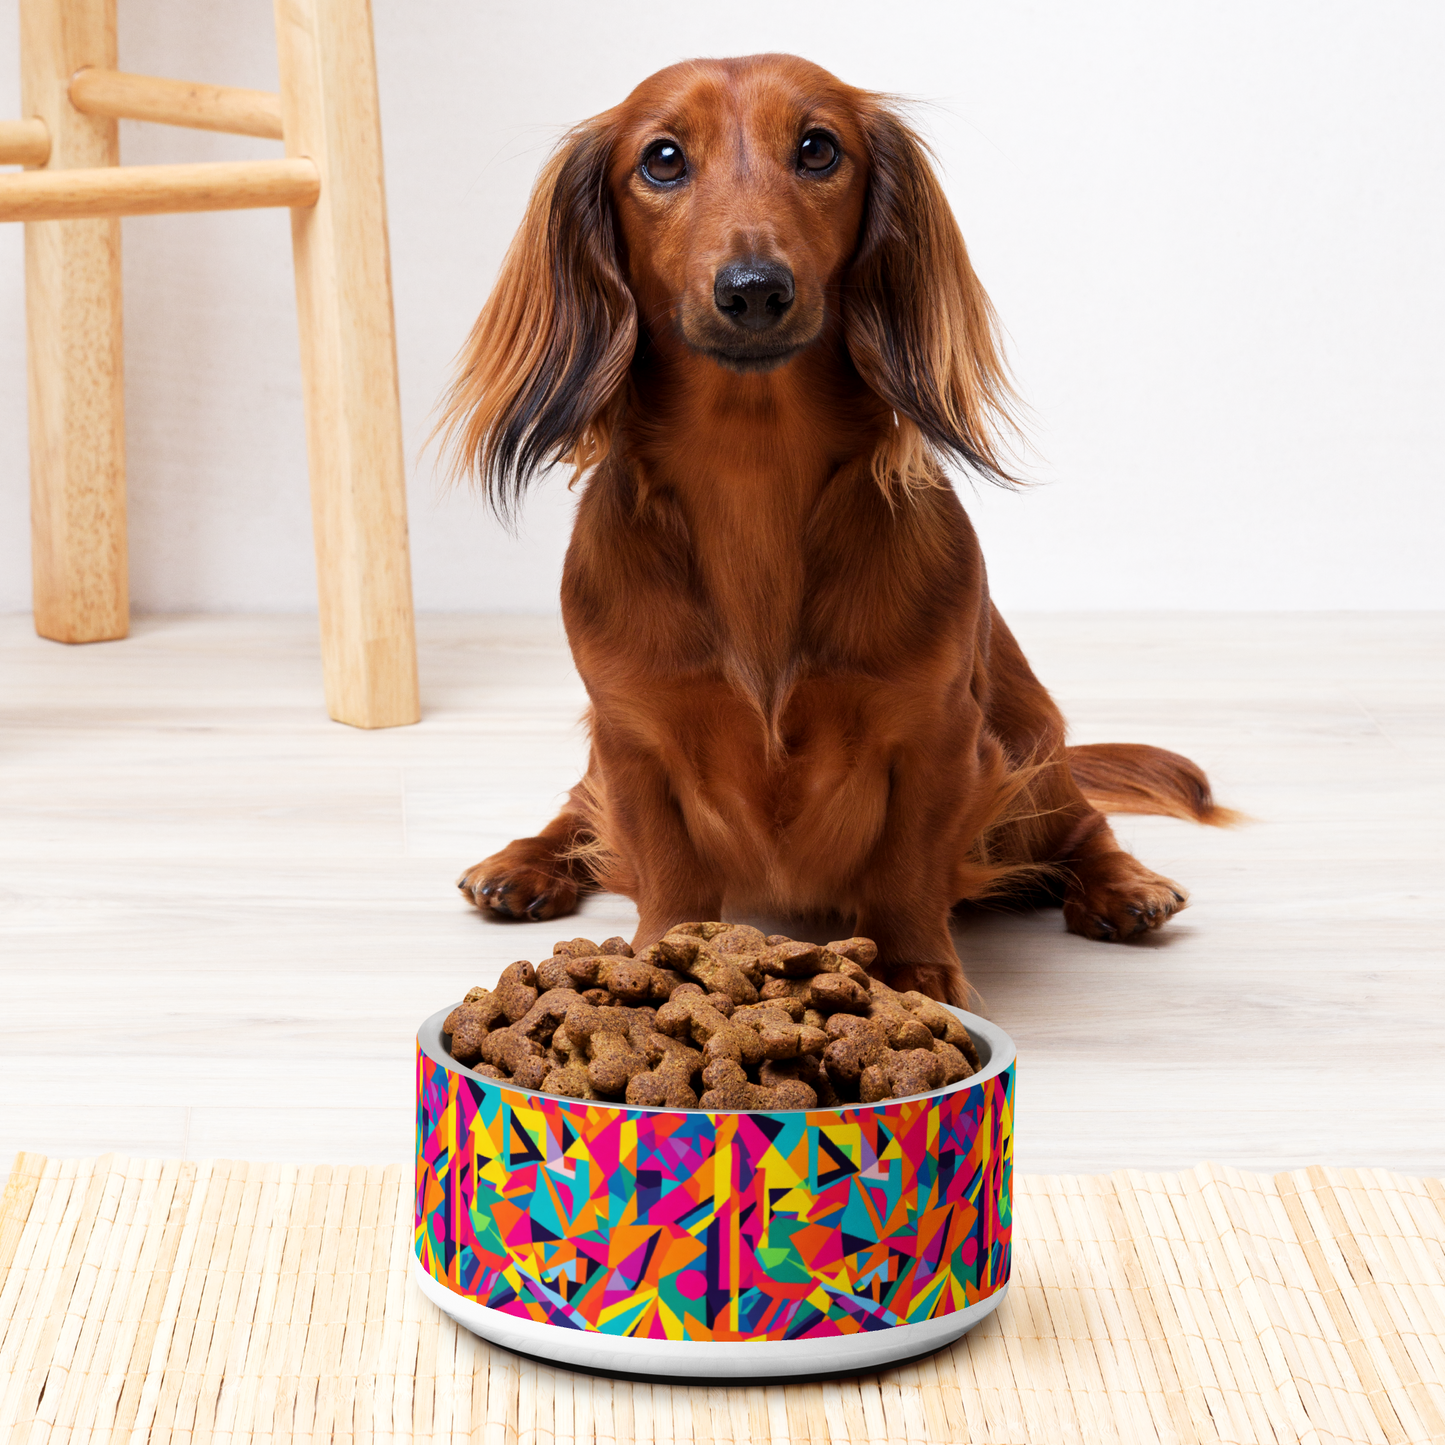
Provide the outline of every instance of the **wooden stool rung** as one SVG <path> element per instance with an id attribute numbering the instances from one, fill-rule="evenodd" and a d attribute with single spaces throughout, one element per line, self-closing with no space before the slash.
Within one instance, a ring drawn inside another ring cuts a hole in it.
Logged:
<path id="1" fill-rule="evenodd" d="M 159 78 L 88 66 L 71 77 L 68 94 L 72 105 L 82 113 L 174 125 L 279 140 L 283 138 L 281 96 L 270 92 Z"/>
<path id="2" fill-rule="evenodd" d="M 0 222 L 53 220 L 274 207 L 311 207 L 318 201 L 321 184 L 317 166 L 306 158 L 35 171 L 0 177 Z"/>
<path id="3" fill-rule="evenodd" d="M 22 120 L 0 121 L 0 164 L 11 165 L 44 166 L 49 158 L 51 145 L 49 131 L 43 120 L 32 118 Z"/>

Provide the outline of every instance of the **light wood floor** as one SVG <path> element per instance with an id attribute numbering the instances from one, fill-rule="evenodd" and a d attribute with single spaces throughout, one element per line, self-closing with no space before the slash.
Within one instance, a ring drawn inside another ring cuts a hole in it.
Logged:
<path id="1" fill-rule="evenodd" d="M 0 618 L 0 1150 L 381 1163 L 411 1157 L 413 1033 L 420 1019 L 515 958 L 541 956 L 555 937 L 630 932 L 634 916 L 625 899 L 597 896 L 561 926 L 488 924 L 461 903 L 454 876 L 513 835 L 533 832 L 575 778 L 585 750 L 577 722 L 584 699 L 556 625 L 541 620 L 435 616 L 421 620 L 423 723 L 369 734 L 328 722 L 322 709 L 314 619 L 213 617 L 141 619 L 129 641 L 73 649 L 35 639 L 27 617 Z M 1011 618 L 1037 670 L 1064 704 L 1077 741 L 1142 740 L 1188 752 L 1211 771 L 1220 798 L 1258 820 L 1238 832 L 1203 830 L 1170 820 L 1120 819 L 1120 832 L 1152 866 L 1188 884 L 1194 906 L 1148 945 L 1100 946 L 1063 933 L 1059 913 L 975 916 L 959 924 L 957 944 L 986 1009 L 1018 1042 L 1018 1164 L 1032 1173 L 1182 1167 L 1206 1159 L 1271 1171 L 1313 1162 L 1445 1173 L 1445 986 L 1440 830 L 1445 774 L 1445 619 L 1428 615 L 1186 615 Z"/>

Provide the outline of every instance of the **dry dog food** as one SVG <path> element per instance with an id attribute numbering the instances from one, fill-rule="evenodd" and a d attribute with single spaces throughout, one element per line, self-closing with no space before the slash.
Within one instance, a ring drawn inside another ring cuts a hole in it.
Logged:
<path id="1" fill-rule="evenodd" d="M 947 1009 L 918 992 L 897 992 L 866 972 L 878 952 L 870 939 L 856 938 L 818 945 L 763 934 L 750 926 L 710 922 L 681 924 L 636 957 L 623 939 L 562 941 L 542 964 L 511 963 L 494 989 L 474 988 L 443 1023 L 444 1042 L 456 1060 L 483 1075 L 559 1096 L 657 1107 L 726 1110 L 807 1109 L 925 1094 L 970 1077 L 980 1066 L 970 1035 Z"/>

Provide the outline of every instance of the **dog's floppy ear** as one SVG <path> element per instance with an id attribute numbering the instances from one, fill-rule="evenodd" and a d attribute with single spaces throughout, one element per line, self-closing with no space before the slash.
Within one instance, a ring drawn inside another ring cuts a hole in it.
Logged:
<path id="1" fill-rule="evenodd" d="M 1001 357 L 992 305 L 972 268 L 963 239 L 921 140 L 882 97 L 871 97 L 861 116 L 869 149 L 869 191 L 860 244 L 845 280 L 843 310 L 848 350 L 861 376 L 894 410 L 900 422 L 894 436 L 875 459 L 874 474 L 884 489 L 933 479 L 928 454 L 956 459 L 992 481 L 1012 482 L 999 453 L 998 426 L 1012 428 L 1012 393 Z"/>
<path id="2" fill-rule="evenodd" d="M 499 516 L 510 520 L 525 489 L 537 472 L 556 462 L 569 461 L 580 470 L 601 459 L 607 450 L 615 405 L 632 359 L 637 336 L 636 307 L 618 261 L 615 224 L 607 183 L 611 128 L 605 115 L 578 127 L 566 137 L 539 177 L 522 224 L 505 257 L 499 277 L 467 341 L 439 423 L 458 474 L 476 474 Z"/>

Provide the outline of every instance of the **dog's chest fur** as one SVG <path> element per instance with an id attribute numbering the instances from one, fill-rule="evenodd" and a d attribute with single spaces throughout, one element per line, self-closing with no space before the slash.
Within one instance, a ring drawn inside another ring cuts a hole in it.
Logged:
<path id="1" fill-rule="evenodd" d="M 808 487 L 778 468 L 745 477 L 697 476 L 686 489 L 650 482 L 641 504 L 620 470 L 595 480 L 583 500 L 578 530 L 564 576 L 564 613 L 577 662 L 593 700 L 594 724 L 625 731 L 665 768 L 698 850 L 726 872 L 732 888 L 759 900 L 815 894 L 821 902 L 864 865 L 886 826 L 892 766 L 902 751 L 921 749 L 955 754 L 970 726 L 971 643 L 959 626 L 969 592 L 982 588 L 982 570 L 968 525 L 951 492 L 930 493 L 889 509 L 871 478 L 839 471 Z M 866 515 L 866 546 L 858 546 L 860 510 Z"/>

